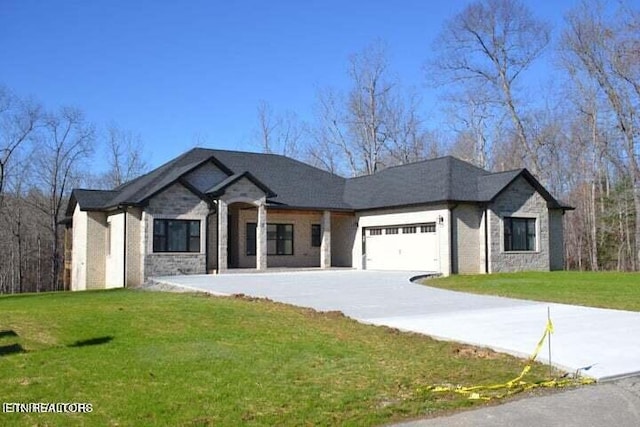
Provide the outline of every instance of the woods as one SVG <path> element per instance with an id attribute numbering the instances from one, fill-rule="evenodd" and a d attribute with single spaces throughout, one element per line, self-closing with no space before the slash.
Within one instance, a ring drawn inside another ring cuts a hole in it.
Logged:
<path id="1" fill-rule="evenodd" d="M 565 261 L 568 269 L 640 271 L 640 11 L 635 4 L 584 0 L 566 13 L 559 27 L 545 21 L 519 0 L 480 0 L 471 2 L 444 22 L 437 38 L 419 54 L 424 58 L 420 81 L 404 82 L 399 79 L 389 44 L 377 39 L 345 59 L 345 85 L 336 88 L 329 82 L 318 88 L 312 117 L 301 117 L 298 112 L 274 110 L 266 99 L 256 107 L 254 144 L 265 152 L 288 155 L 345 177 L 373 174 L 387 167 L 450 154 L 494 172 L 526 167 L 559 198 L 576 208 L 565 215 Z M 141 136 L 114 123 L 99 126 L 90 122 L 78 107 L 45 106 L 0 84 L 0 293 L 29 292 L 62 289 L 64 210 L 72 187 L 113 188 L 139 175 L 148 168 Z M 94 163 L 100 163 L 106 170 L 95 170 Z"/>
<path id="2" fill-rule="evenodd" d="M 104 131 L 97 131 L 95 125 L 87 121 L 83 112 L 76 108 L 62 107 L 56 110 L 47 110 L 33 100 L 21 98 L 4 87 L 0 87 L 0 173 L 0 293 L 12 293 L 63 290 L 61 273 L 63 264 L 65 210 L 71 188 L 85 186 L 104 188 L 112 187 L 143 172 L 145 167 L 142 148 L 131 132 L 122 130 L 113 125 Z M 97 156 L 107 159 L 109 167 L 105 173 L 96 173 L 91 166 Z"/>

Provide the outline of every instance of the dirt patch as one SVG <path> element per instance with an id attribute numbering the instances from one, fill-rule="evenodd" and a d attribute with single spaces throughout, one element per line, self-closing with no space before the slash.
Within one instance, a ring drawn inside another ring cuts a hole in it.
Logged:
<path id="1" fill-rule="evenodd" d="M 453 350 L 453 352 L 456 357 L 467 358 L 475 358 L 492 360 L 493 359 L 499 359 L 505 356 L 504 355 L 487 348 L 476 347 L 465 345 L 457 345 Z"/>

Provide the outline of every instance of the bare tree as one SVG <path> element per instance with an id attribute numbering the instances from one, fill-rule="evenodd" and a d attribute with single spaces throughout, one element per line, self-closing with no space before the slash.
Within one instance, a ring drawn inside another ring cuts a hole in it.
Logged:
<path id="1" fill-rule="evenodd" d="M 452 154 L 483 168 L 489 168 L 493 163 L 492 152 L 500 149 L 499 145 L 502 141 L 505 116 L 491 96 L 483 86 L 472 85 L 447 96 L 448 112 L 452 125 L 452 129 L 456 136 L 452 150 Z"/>
<path id="2" fill-rule="evenodd" d="M 607 142 L 607 154 L 620 170 L 625 171 L 630 180 L 633 196 L 633 202 L 636 218 L 640 212 L 640 170 L 639 135 L 640 121 L 638 111 L 640 104 L 640 11 L 621 8 L 612 17 L 603 3 L 588 4 L 584 3 L 566 16 L 567 25 L 562 38 L 562 47 L 564 63 L 571 73 L 584 75 L 596 84 L 603 95 L 616 122 L 617 137 Z M 640 269 L 640 221 L 635 220 L 633 268 Z"/>
<path id="3" fill-rule="evenodd" d="M 433 77 L 442 75 L 446 82 L 478 85 L 484 88 L 495 100 L 501 104 L 510 118 L 514 128 L 516 139 L 532 166 L 533 172 L 537 174 L 541 172 L 537 150 L 527 130 L 522 107 L 518 106 L 515 94 L 515 86 L 519 78 L 541 54 L 550 41 L 550 29 L 549 25 L 535 18 L 531 10 L 517 0 L 480 0 L 470 4 L 461 12 L 447 22 L 435 44 L 435 48 L 438 53 L 437 59 L 428 67 Z"/>
<path id="4" fill-rule="evenodd" d="M 386 148 L 391 159 L 387 166 L 414 162 L 425 158 L 427 149 L 427 133 L 423 126 L 423 121 L 419 113 L 420 101 L 415 93 L 411 92 L 405 96 L 397 94 L 391 94 L 386 106 L 385 117 L 385 126 L 387 134 L 387 139 Z"/>
<path id="5" fill-rule="evenodd" d="M 4 193 L 11 165 L 11 161 L 15 158 L 17 152 L 29 139 L 32 136 L 40 118 L 40 107 L 33 102 L 19 99 L 4 86 L 0 86 L 0 211 L 2 207 Z"/>
<path id="6" fill-rule="evenodd" d="M 386 76 L 388 65 L 385 49 L 382 44 L 378 43 L 370 46 L 361 53 L 352 55 L 349 62 L 349 75 L 353 85 L 348 97 L 348 126 L 350 139 L 358 154 L 362 174 L 372 174 L 379 170 L 381 165 L 381 159 L 387 146 L 389 133 L 386 128 L 388 124 L 386 116 L 390 108 L 389 104 L 393 86 Z"/>
<path id="7" fill-rule="evenodd" d="M 361 167 L 359 154 L 351 139 L 346 125 L 350 119 L 345 108 L 346 102 L 343 95 L 330 88 L 318 92 L 318 116 L 316 126 L 312 131 L 314 143 L 308 149 L 311 162 L 335 173 L 356 176 L 361 173 Z"/>
<path id="8" fill-rule="evenodd" d="M 264 153 L 275 153 L 285 155 L 294 158 L 299 158 L 301 154 L 300 146 L 305 132 L 305 127 L 294 113 L 289 112 L 282 114 L 278 114 L 274 113 L 270 105 L 265 101 L 261 101 L 257 107 L 258 129 L 257 133 L 261 148 Z"/>
<path id="9" fill-rule="evenodd" d="M 337 165 L 339 172 L 353 176 L 372 174 L 386 166 L 406 163 L 424 158 L 426 137 L 419 111 L 419 99 L 413 92 L 405 93 L 397 81 L 391 77 L 385 48 L 382 42 L 375 42 L 362 51 L 349 57 L 348 75 L 351 83 L 350 89 L 345 94 L 331 89 L 320 90 L 318 97 L 318 117 L 316 125 L 312 132 L 314 145 L 308 150 L 313 163 L 331 169 Z M 329 161 L 322 158 L 327 155 L 332 155 Z"/>
<path id="10" fill-rule="evenodd" d="M 41 189 L 46 197 L 37 199 L 38 207 L 48 216 L 51 250 L 50 290 L 60 290 L 60 275 L 62 259 L 61 252 L 61 233 L 62 229 L 59 223 L 65 200 L 71 187 L 76 184 L 82 172 L 79 170 L 81 163 L 89 157 L 92 152 L 95 135 L 93 126 L 87 123 L 81 111 L 73 108 L 62 108 L 56 113 L 46 115 L 43 126 L 34 155 L 36 186 Z"/>
<path id="11" fill-rule="evenodd" d="M 104 184 L 106 188 L 111 188 L 119 186 L 143 173 L 147 170 L 148 166 L 144 158 L 144 153 L 142 141 L 140 135 L 120 128 L 116 125 L 112 123 L 107 127 L 106 144 L 106 152 L 109 165 L 109 170 L 106 175 Z"/>

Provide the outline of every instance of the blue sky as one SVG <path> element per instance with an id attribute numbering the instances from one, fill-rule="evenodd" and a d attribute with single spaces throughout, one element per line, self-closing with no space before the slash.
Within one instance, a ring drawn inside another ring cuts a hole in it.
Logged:
<path id="1" fill-rule="evenodd" d="M 214 148 L 256 150 L 253 140 L 257 123 L 256 108 L 261 99 L 267 101 L 276 112 L 292 111 L 304 119 L 311 119 L 317 90 L 324 87 L 347 88 L 346 70 L 348 57 L 377 39 L 386 41 L 392 69 L 404 85 L 417 87 L 423 95 L 426 112 L 437 112 L 438 102 L 426 86 L 422 66 L 429 57 L 431 46 L 444 21 L 463 9 L 469 2 L 461 0 L 438 1 L 416 0 L 396 1 L 366 0 L 352 1 L 214 1 L 0 0 L 0 82 L 22 96 L 33 96 L 49 108 L 71 105 L 81 108 L 98 127 L 113 122 L 142 136 L 151 166 L 156 166 L 190 148 L 198 141 Z M 524 1 L 538 16 L 551 22 L 557 33 L 564 13 L 578 0 Z M 542 65 L 529 77 L 541 85 L 548 76 L 548 66 Z"/>

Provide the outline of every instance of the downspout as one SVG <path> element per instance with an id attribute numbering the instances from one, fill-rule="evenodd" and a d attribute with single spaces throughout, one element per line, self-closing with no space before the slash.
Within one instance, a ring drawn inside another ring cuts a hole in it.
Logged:
<path id="1" fill-rule="evenodd" d="M 484 231 L 484 249 L 485 257 L 484 255 L 485 265 L 485 274 L 489 274 L 489 259 L 488 236 L 488 231 L 489 229 L 488 224 L 489 218 L 488 209 L 485 205 Z"/>
<path id="2" fill-rule="evenodd" d="M 124 246 L 123 257 L 123 288 L 127 288 L 127 207 L 123 205 L 124 223 L 123 227 L 124 231 L 124 237 L 123 242 Z"/>
<path id="3" fill-rule="evenodd" d="M 220 254 L 218 253 L 220 249 L 219 240 L 220 239 L 219 232 L 219 220 L 220 220 L 218 216 L 218 200 L 214 201 L 216 209 L 215 208 L 216 220 L 216 272 L 219 273 L 220 271 L 220 266 L 218 265 L 219 261 Z"/>

